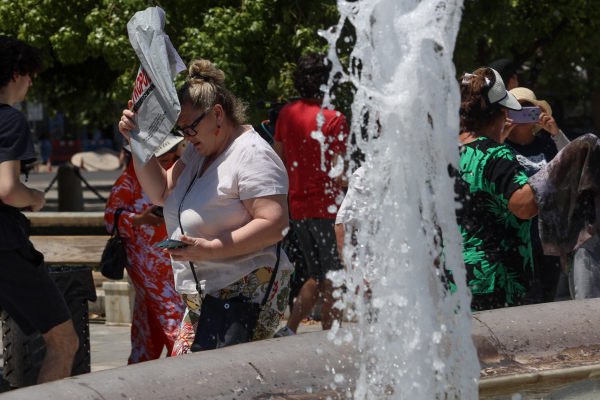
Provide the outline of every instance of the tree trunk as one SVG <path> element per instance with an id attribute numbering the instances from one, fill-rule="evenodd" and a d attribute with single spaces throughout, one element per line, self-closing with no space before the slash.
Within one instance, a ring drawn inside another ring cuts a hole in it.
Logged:
<path id="1" fill-rule="evenodd" d="M 594 126 L 594 133 L 600 137 L 600 85 L 596 84 L 593 88 L 592 103 L 592 107 Z"/>
<path id="2" fill-rule="evenodd" d="M 600 137 L 600 66 L 596 66 L 598 67 L 588 69 L 588 77 L 591 89 L 592 97 L 591 95 L 593 122 L 594 128 L 594 134 Z"/>
<path id="3" fill-rule="evenodd" d="M 536 54 L 534 63 L 532 66 L 529 79 L 526 85 L 529 89 L 533 90 L 538 79 L 541 73 L 543 67 L 544 57 L 544 53 L 541 47 L 536 50 Z"/>
<path id="4" fill-rule="evenodd" d="M 486 41 L 484 37 L 480 37 L 477 42 L 477 59 L 476 61 L 480 64 L 478 65 L 483 66 L 487 65 L 485 54 L 486 45 Z"/>

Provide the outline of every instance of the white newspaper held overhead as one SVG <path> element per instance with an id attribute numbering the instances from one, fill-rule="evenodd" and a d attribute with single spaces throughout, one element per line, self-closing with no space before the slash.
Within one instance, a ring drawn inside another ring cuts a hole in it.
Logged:
<path id="1" fill-rule="evenodd" d="M 132 98 L 133 103 L 132 110 L 135 114 L 134 120 L 137 125 L 135 129 L 129 131 L 131 148 L 140 166 L 144 166 L 150 159 L 156 150 L 162 143 L 175 124 L 180 113 L 181 109 L 177 96 L 174 79 L 178 73 L 187 68 L 179 56 L 168 37 L 164 32 L 165 20 L 165 11 L 158 7 L 151 7 L 143 11 L 137 12 L 127 24 L 129 39 L 141 63 L 136 80 Z"/>

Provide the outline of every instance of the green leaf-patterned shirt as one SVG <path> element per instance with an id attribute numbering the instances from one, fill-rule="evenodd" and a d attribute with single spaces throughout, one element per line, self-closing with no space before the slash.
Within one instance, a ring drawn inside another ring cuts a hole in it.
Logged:
<path id="1" fill-rule="evenodd" d="M 513 150 L 507 146 L 496 142 L 488 138 L 482 137 L 461 147 L 460 169 L 455 188 L 461 207 L 456 212 L 459 229 L 463 237 L 463 255 L 466 267 L 468 284 L 473 294 L 472 309 L 477 310 L 495 308 L 516 304 L 524 295 L 527 289 L 526 269 L 533 269 L 530 234 L 530 221 L 517 218 L 508 208 L 508 202 L 513 193 L 527 183 L 527 176 L 524 169 L 519 163 Z"/>

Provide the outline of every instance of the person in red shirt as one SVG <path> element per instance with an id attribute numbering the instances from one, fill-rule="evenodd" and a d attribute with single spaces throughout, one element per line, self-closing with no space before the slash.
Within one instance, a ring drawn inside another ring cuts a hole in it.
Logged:
<path id="1" fill-rule="evenodd" d="M 338 208 L 344 197 L 342 187 L 345 174 L 344 162 L 348 129 L 344 115 L 334 110 L 322 109 L 323 92 L 319 88 L 327 83 L 331 67 L 324 55 L 312 54 L 300 58 L 297 69 L 293 77 L 295 87 L 303 97 L 299 100 L 284 106 L 278 117 L 273 148 L 286 165 L 290 183 L 289 194 L 289 206 L 292 222 L 307 263 L 311 278 L 303 285 L 286 326 L 276 333 L 275 337 L 289 336 L 295 333 L 301 320 L 309 313 L 322 296 L 323 300 L 321 312 L 323 329 L 330 329 L 334 320 L 341 320 L 342 310 L 333 307 L 334 299 L 332 294 L 335 289 L 326 275 L 329 271 L 343 269 L 336 247 L 334 224 Z M 324 121 L 319 131 L 318 120 Z"/>

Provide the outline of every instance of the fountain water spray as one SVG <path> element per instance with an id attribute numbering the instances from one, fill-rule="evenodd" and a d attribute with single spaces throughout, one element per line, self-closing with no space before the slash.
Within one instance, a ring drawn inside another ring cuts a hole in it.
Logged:
<path id="1" fill-rule="evenodd" d="M 348 382 L 342 371 L 335 371 L 332 387 L 355 386 L 354 399 L 394 398 L 401 399 L 476 399 L 480 368 L 471 336 L 470 304 L 461 250 L 462 240 L 456 225 L 454 183 L 448 172 L 450 166 L 459 164 L 458 144 L 460 95 L 452 56 L 461 15 L 462 0 L 360 0 L 353 2 L 337 0 L 341 17 L 338 25 L 320 33 L 329 41 L 329 60 L 334 64 L 329 85 L 350 83 L 355 87 L 351 126 L 358 146 L 365 155 L 364 167 L 370 193 L 369 209 L 362 216 L 362 225 L 356 235 L 357 244 L 353 245 L 348 231 L 343 255 L 345 260 L 353 260 L 348 272 L 331 276 L 339 283 L 344 281 L 348 289 L 339 302 L 353 302 L 360 323 L 358 331 L 341 333 L 335 325 L 329 336 L 334 341 L 355 341 L 361 352 L 361 374 L 358 382 Z M 350 22 L 356 30 L 356 40 L 348 62 L 342 63 L 337 44 L 339 40 L 352 41 L 351 37 L 342 37 L 343 26 Z M 443 265 L 452 271 L 458 291 L 450 295 Z M 364 300 L 363 276 L 371 280 L 372 300 L 370 304 Z M 328 93 L 323 103 L 330 106 L 333 95 Z"/>

